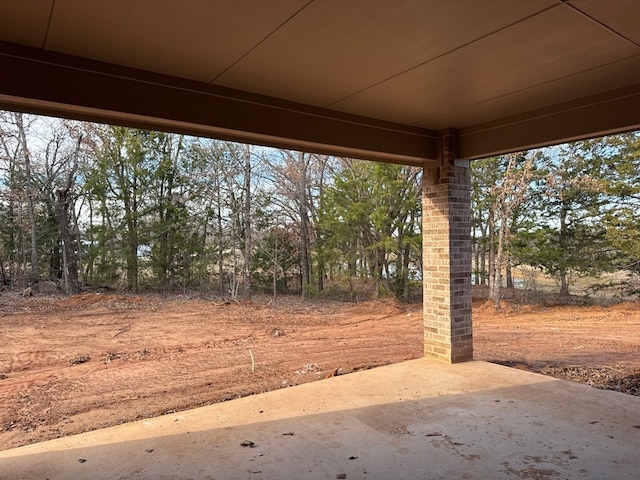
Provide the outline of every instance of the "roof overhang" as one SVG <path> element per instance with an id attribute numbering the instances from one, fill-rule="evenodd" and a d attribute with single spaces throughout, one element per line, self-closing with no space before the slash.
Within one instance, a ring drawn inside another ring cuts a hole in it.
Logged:
<path id="1" fill-rule="evenodd" d="M 277 2 L 156 0 L 153 10 L 140 1 L 63 0 L 4 0 L 0 5 L 0 108 L 198 135 L 329 154 L 416 165 L 435 160 L 438 131 L 453 128 L 459 132 L 459 152 L 465 158 L 474 158 L 640 128 L 640 3 L 635 0 L 526 0 L 449 1 L 424 0 L 348 2 L 287 0 Z"/>
<path id="2" fill-rule="evenodd" d="M 426 158 L 435 158 L 436 131 L 357 116 L 236 90 L 68 56 L 0 42 L 0 71 L 13 73 L 0 76 L 0 108 L 139 128 L 164 130 L 248 143 L 366 159 L 416 165 L 421 165 Z"/>

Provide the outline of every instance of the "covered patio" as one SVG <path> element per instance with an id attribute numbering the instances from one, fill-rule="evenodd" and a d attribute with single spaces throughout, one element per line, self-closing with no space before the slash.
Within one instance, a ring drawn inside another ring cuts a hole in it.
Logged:
<path id="1" fill-rule="evenodd" d="M 471 302 L 470 184 L 469 162 L 478 158 L 640 128 L 640 4 L 635 0 L 510 0 L 384 1 L 283 0 L 275 2 L 237 1 L 143 1 L 5 0 L 0 1 L 0 108 L 189 134 L 423 167 L 424 330 L 426 359 L 360 373 L 144 422 L 0 453 L 0 478 L 432 478 L 633 478 L 639 469 L 640 425 L 638 399 L 473 361 Z M 244 440 L 255 441 L 255 448 L 238 446 Z"/>
<path id="2" fill-rule="evenodd" d="M 640 468 L 640 398 L 615 392 L 610 392 L 484 362 L 468 362 L 454 365 L 426 359 L 419 359 L 205 407 L 0 452 L 0 479 L 178 479 L 421 479 L 636 479 Z"/>
<path id="3" fill-rule="evenodd" d="M 292 0 L 273 2 L 237 1 L 155 1 L 152 8 L 143 1 L 5 0 L 0 4 L 0 108 L 220 138 L 230 140 L 423 167 L 423 262 L 425 355 L 453 363 L 474 358 L 471 312 L 470 159 L 640 128 L 640 5 L 634 0 L 529 0 L 374 1 Z"/>

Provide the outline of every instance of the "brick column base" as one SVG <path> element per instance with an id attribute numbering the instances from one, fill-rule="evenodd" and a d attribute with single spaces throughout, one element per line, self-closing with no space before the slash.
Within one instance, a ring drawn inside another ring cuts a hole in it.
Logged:
<path id="1" fill-rule="evenodd" d="M 469 161 L 457 159 L 457 132 L 452 129 L 439 133 L 439 150 L 441 157 L 436 168 L 424 168 L 422 189 L 423 195 L 423 282 L 424 342 L 425 356 L 453 363 L 473 360 L 471 269 L 472 265 L 470 229 L 471 225 L 470 198 L 470 176 Z"/>

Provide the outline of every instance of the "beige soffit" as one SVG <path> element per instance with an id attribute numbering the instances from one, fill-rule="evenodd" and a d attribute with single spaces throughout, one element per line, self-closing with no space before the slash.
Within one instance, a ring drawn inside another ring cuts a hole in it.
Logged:
<path id="1" fill-rule="evenodd" d="M 451 128 L 460 131 L 460 154 L 471 158 L 591 136 L 640 128 L 640 2 L 636 0 L 281 0 L 153 0 L 0 0 L 0 89 L 0 107 L 204 135 L 263 144 L 418 165 L 436 158 L 437 131 Z"/>

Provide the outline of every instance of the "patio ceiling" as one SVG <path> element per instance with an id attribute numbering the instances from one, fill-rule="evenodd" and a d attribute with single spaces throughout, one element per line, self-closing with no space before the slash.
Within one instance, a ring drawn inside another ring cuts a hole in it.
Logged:
<path id="1" fill-rule="evenodd" d="M 204 135 L 233 140 L 334 154 L 420 165 L 435 158 L 437 131 L 449 128 L 459 129 L 461 157 L 474 158 L 591 136 L 640 128 L 640 3 L 636 0 L 249 0 L 29 0 L 0 0 L 0 108 Z"/>

